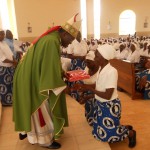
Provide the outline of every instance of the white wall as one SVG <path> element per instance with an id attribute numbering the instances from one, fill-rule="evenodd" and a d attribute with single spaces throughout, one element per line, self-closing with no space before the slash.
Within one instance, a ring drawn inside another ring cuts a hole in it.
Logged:
<path id="1" fill-rule="evenodd" d="M 42 33 L 49 28 L 48 27 L 48 26 L 52 26 L 53 21 L 55 25 L 60 25 L 62 24 L 69 19 L 78 12 L 80 12 L 80 1 L 78 0 L 15 0 L 16 17 L 17 21 L 18 31 L 19 37 L 37 36 Z M 28 23 L 29 21 L 32 28 L 32 33 L 28 33 L 27 30 Z"/>
<path id="2" fill-rule="evenodd" d="M 15 0 L 16 17 L 17 21 L 18 33 L 19 37 L 34 37 L 39 35 L 49 27 L 54 21 L 55 25 L 60 25 L 62 24 L 71 17 L 78 12 L 80 13 L 80 0 Z M 118 34 L 119 30 L 119 16 L 121 12 L 127 9 L 130 9 L 134 11 L 136 15 L 137 22 L 136 23 L 136 31 L 139 32 L 149 32 L 150 30 L 150 0 L 141 0 L 143 1 L 137 0 L 101 0 L 101 33 L 103 34 L 107 34 L 111 33 Z M 92 35 L 94 31 L 93 28 L 93 0 L 87 0 L 87 13 L 88 35 Z M 144 28 L 143 25 L 146 16 L 148 17 L 148 21 L 149 25 L 148 28 Z M 28 22 L 30 22 L 32 29 L 32 33 L 28 33 L 27 30 L 27 26 Z M 107 28 L 108 21 L 110 21 L 112 27 L 110 31 Z"/>

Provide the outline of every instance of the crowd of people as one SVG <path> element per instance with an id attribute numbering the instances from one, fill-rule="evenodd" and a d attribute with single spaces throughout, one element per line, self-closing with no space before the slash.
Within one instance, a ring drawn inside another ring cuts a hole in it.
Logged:
<path id="1" fill-rule="evenodd" d="M 141 56 L 150 57 L 150 37 L 145 37 L 129 36 L 122 38 L 107 38 L 95 39 L 91 38 L 90 40 L 84 39 L 82 41 L 82 36 L 79 30 L 80 26 L 80 21 L 76 21 L 77 14 L 61 26 L 55 26 L 49 29 L 31 43 L 33 44 L 26 51 L 25 47 L 30 45 L 30 43 L 23 44 L 25 43 L 17 44 L 20 43 L 13 39 L 13 33 L 9 30 L 5 31 L 0 28 L 0 100 L 3 106 L 13 106 L 13 120 L 15 124 L 15 131 L 18 131 L 20 140 L 22 140 L 27 137 L 28 141 L 32 144 L 38 143 L 40 146 L 52 149 L 56 149 L 61 147 L 60 143 L 54 141 L 57 139 L 63 134 L 63 127 L 68 127 L 68 118 L 65 94 L 69 94 L 81 104 L 84 104 L 85 110 L 85 116 L 88 123 L 92 128 L 92 134 L 95 139 L 105 142 L 112 143 L 122 141 L 128 137 L 130 148 L 135 147 L 136 143 L 136 131 L 134 130 L 132 125 L 120 125 L 121 109 L 121 102 L 118 96 L 117 89 L 118 72 L 109 62 L 109 60 L 114 58 L 124 60 L 139 66 L 140 62 Z M 150 62 L 148 58 L 145 66 L 145 70 L 139 70 L 136 74 L 136 89 L 144 93 L 144 99 L 150 99 L 149 95 L 149 87 L 150 78 L 149 76 Z M 81 80 L 73 82 L 69 82 L 65 77 L 65 72 L 79 69 L 83 70 L 90 75 L 90 79 Z"/>
<path id="2" fill-rule="evenodd" d="M 14 41 L 12 32 L 10 30 L 6 30 L 0 29 L 0 102 L 1 102 L 3 106 L 12 106 L 12 93 L 13 81 L 13 77 L 15 70 L 16 67 L 23 54 L 23 52 L 22 45 L 25 43 L 21 42 L 18 42 L 18 40 L 15 40 Z"/>
<path id="3" fill-rule="evenodd" d="M 65 72 L 70 70 L 83 69 L 86 67 L 85 58 L 87 54 L 91 51 L 95 52 L 99 46 L 106 44 L 113 46 L 115 50 L 115 56 L 114 58 L 129 62 L 130 63 L 134 63 L 136 69 L 135 73 L 136 77 L 136 90 L 139 83 L 137 82 L 142 82 L 142 80 L 140 80 L 139 75 L 143 70 L 147 70 L 150 68 L 145 68 L 145 63 L 150 60 L 146 58 L 150 58 L 150 37 L 143 36 L 139 37 L 135 35 L 134 37 L 130 35 L 126 37 L 120 38 L 102 38 L 98 40 L 96 39 L 91 38 L 90 40 L 84 39 L 82 40 L 77 37 L 77 39 L 73 40 L 77 42 L 73 42 L 66 48 L 62 48 L 61 58 L 63 61 L 63 67 Z M 144 94 L 147 93 L 144 97 L 144 99 L 150 99 L 150 90 L 149 85 L 148 87 L 150 81 L 148 77 L 145 83 L 145 87 L 141 90 L 138 89 L 138 91 Z M 70 92 L 69 94 L 78 101 L 79 97 L 79 94 L 72 88 L 74 84 L 75 83 L 67 83 L 67 84 L 69 88 Z M 80 82 L 82 81 L 76 81 L 78 82 L 76 83 Z M 70 49 L 71 46 L 71 51 Z"/>

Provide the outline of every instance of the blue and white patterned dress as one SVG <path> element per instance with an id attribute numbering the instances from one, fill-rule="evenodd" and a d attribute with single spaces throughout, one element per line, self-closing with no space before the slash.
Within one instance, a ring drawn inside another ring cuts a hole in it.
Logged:
<path id="1" fill-rule="evenodd" d="M 93 129 L 92 133 L 94 137 L 98 140 L 100 140 L 104 142 L 115 143 L 113 142 L 123 141 L 129 134 L 129 130 L 124 126 L 120 124 L 121 110 L 121 106 L 119 98 L 114 100 L 106 102 L 101 102 L 96 100 L 94 106 L 94 114 L 93 125 Z"/>
<path id="2" fill-rule="evenodd" d="M 81 42 L 79 43 L 76 39 L 72 42 L 73 43 L 69 45 L 67 51 L 68 54 L 71 54 L 75 56 L 85 56 L 87 54 L 87 50 L 83 42 L 82 44 Z M 86 66 L 85 60 L 84 59 L 76 58 L 75 59 L 71 59 L 71 64 L 70 71 L 75 70 L 84 70 Z M 78 101 L 80 96 L 80 93 L 78 91 L 74 90 L 75 91 L 71 91 L 70 95 Z M 72 88 L 74 84 L 78 83 L 82 83 L 82 81 L 77 81 L 75 82 L 67 82 L 68 87 L 71 88 Z"/>
<path id="3" fill-rule="evenodd" d="M 6 43 L 7 42 L 1 41 L 0 44 L 0 99 L 3 106 L 11 106 L 12 104 L 12 93 L 13 79 L 14 71 L 14 67 L 12 67 L 12 64 L 8 63 L 4 63 L 2 62 L 6 59 L 12 60 L 13 58 L 13 54 L 9 47 Z"/>
<path id="4" fill-rule="evenodd" d="M 103 92 L 110 88 L 114 88 L 114 90 L 110 100 L 104 99 L 100 97 L 97 95 L 95 95 L 94 112 L 93 129 L 92 133 L 95 138 L 104 142 L 108 142 L 111 143 L 121 141 L 128 137 L 129 133 L 129 129 L 125 126 L 120 124 L 121 110 L 121 104 L 119 98 L 118 100 L 117 88 L 117 84 L 118 74 L 116 69 L 109 64 L 107 64 L 100 72 L 98 75 L 96 82 L 96 89 L 97 91 L 101 91 Z"/>
<path id="5" fill-rule="evenodd" d="M 2 103 L 3 106 L 11 106 L 12 104 L 12 94 L 13 80 L 14 68 L 12 67 L 6 67 L 0 66 L 0 99 Z"/>
<path id="6" fill-rule="evenodd" d="M 90 126 L 94 125 L 93 124 L 94 114 L 94 109 L 95 105 L 94 107 L 95 102 L 95 98 L 91 98 L 87 100 L 86 100 L 85 104 L 84 108 L 85 106 L 85 116 L 87 121 Z M 97 72 L 88 79 L 83 80 L 84 84 L 91 84 L 91 85 L 96 83 L 97 75 L 99 71 L 99 69 Z M 86 91 L 85 90 L 84 95 L 89 95 L 93 93 L 90 91 Z M 86 66 L 85 70 L 88 74 L 88 69 Z"/>

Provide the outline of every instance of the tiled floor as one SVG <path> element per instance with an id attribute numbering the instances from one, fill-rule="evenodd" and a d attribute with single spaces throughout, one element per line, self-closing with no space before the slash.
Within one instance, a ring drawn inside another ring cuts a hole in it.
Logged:
<path id="1" fill-rule="evenodd" d="M 67 102 L 70 126 L 66 128 L 64 133 L 60 139 L 59 141 L 63 147 L 59 149 L 62 150 L 110 150 L 110 147 L 108 143 L 105 143 L 95 140 L 91 134 L 91 128 L 87 123 L 84 116 L 84 107 L 78 103 L 73 99 L 71 97 L 67 96 Z M 14 125 L 12 121 L 12 108 L 10 107 L 4 107 L 2 113 L 2 117 L 0 131 L 0 150 L 43 150 L 46 148 L 43 148 L 38 145 L 32 145 L 28 143 L 27 139 L 21 141 L 18 139 L 18 135 L 19 134 L 14 131 Z"/>
<path id="2" fill-rule="evenodd" d="M 129 124 L 133 125 L 134 128 L 137 132 L 137 144 L 135 148 L 132 149 L 134 150 L 150 150 L 150 113 L 150 100 L 141 100 L 143 99 L 135 100 L 131 100 L 130 95 L 129 97 L 126 93 L 122 92 L 120 93 L 119 91 L 119 96 L 122 103 L 122 114 L 121 123 L 124 124 Z M 128 150 L 131 148 L 128 148 L 128 141 L 126 138 L 126 140 L 122 142 L 116 143 L 110 145 L 111 149 L 112 150 Z"/>
<path id="3" fill-rule="evenodd" d="M 91 127 L 89 127 L 84 117 L 84 109 L 82 105 L 80 105 L 74 100 L 68 96 L 67 95 L 67 100 L 69 119 L 70 126 L 67 128 L 65 128 L 65 132 L 63 136 L 61 137 L 59 141 L 62 145 L 62 148 L 59 150 L 111 150 L 125 150 L 129 150 L 128 145 L 128 139 L 125 140 L 125 141 L 108 145 L 107 143 L 103 143 L 95 140 L 91 134 Z M 137 132 L 137 144 L 135 148 L 132 149 L 137 150 L 149 150 L 150 148 L 150 118 L 149 120 L 150 114 L 150 100 L 131 100 L 130 96 L 123 92 L 119 92 L 119 96 L 121 100 L 122 104 L 122 114 L 121 123 L 124 124 L 130 124 L 134 126 L 134 127 Z M 37 145 L 32 145 L 28 143 L 27 139 L 20 141 L 18 138 L 18 134 L 14 132 L 14 125 L 12 121 L 12 108 L 10 107 L 7 107 L 3 108 L 1 124 L 0 131 L 0 150 L 43 150 L 46 148 L 42 148 Z"/>

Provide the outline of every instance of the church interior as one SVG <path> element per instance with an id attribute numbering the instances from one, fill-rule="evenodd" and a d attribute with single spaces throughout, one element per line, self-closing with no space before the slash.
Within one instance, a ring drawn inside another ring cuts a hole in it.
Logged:
<path id="1" fill-rule="evenodd" d="M 81 30 L 82 40 L 90 41 L 98 45 L 98 41 L 102 44 L 109 43 L 114 44 L 115 40 L 120 42 L 124 42 L 124 39 L 130 39 L 136 43 L 137 42 L 140 49 L 141 44 L 144 47 L 145 40 L 147 43 L 147 48 L 150 44 L 150 11 L 149 7 L 150 1 L 148 0 L 139 1 L 135 0 L 97 0 L 99 6 L 97 11 L 93 11 L 96 9 L 95 2 L 96 0 L 50 0 L 21 0 L 0 0 L 0 28 L 11 30 L 14 36 L 14 38 L 25 43 L 23 52 L 26 52 L 28 47 L 32 42 L 36 38 L 48 29 L 58 25 L 62 26 L 64 22 L 77 13 L 79 13 L 78 17 L 81 21 Z M 150 93 L 136 92 L 136 81 L 137 65 L 136 67 L 137 61 L 136 61 L 129 64 L 127 60 L 122 64 L 117 59 L 117 62 L 109 62 L 118 70 L 118 96 L 121 102 L 121 117 L 120 122 L 124 125 L 132 125 L 136 132 L 136 146 L 132 149 L 137 150 L 150 150 L 150 145 L 149 141 L 150 137 L 150 120 L 146 117 L 150 116 Z M 129 150 L 128 143 L 128 139 L 118 142 L 111 143 L 95 140 L 92 134 L 92 127 L 88 125 L 85 115 L 85 109 L 84 104 L 80 104 L 73 96 L 66 92 L 66 97 L 69 125 L 69 127 L 64 127 L 64 133 L 57 141 L 62 145 L 60 150 Z M 13 119 L 13 106 L 3 106 L 0 102 L 0 150 L 44 150 L 45 148 L 41 147 L 37 144 L 30 144 L 27 139 L 21 140 L 19 138 L 19 133 L 15 131 Z M 139 56 L 139 60 L 138 64 L 140 64 L 140 60 L 149 61 L 150 59 L 150 55 L 145 55 L 142 57 Z M 3 14 L 2 11 L 5 12 L 1 4 L 5 5 L 4 1 L 7 2 L 7 8 L 8 14 Z M 146 92 L 150 89 L 148 80 L 145 86 Z M 4 24 L 3 18 L 7 18 L 11 21 Z M 96 26 L 96 21 L 94 16 L 98 17 L 98 23 Z M 115 50 L 117 51 L 119 47 Z M 125 12 L 127 12 L 125 16 Z"/>

